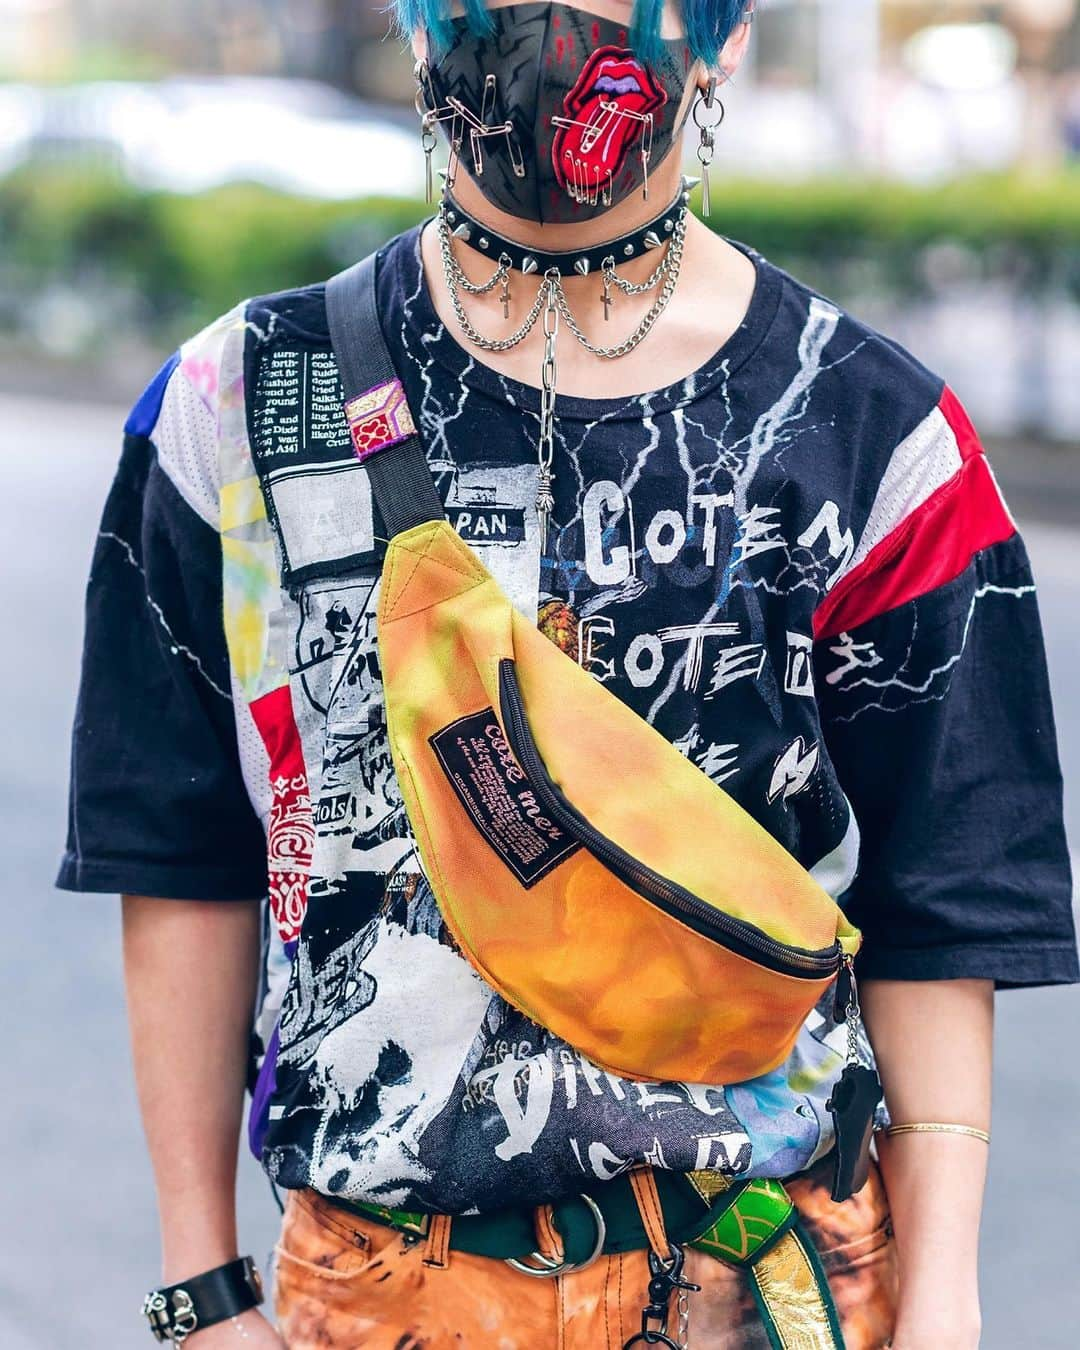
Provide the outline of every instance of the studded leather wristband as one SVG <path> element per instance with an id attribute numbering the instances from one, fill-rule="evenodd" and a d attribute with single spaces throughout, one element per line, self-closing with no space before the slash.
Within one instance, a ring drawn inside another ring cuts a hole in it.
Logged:
<path id="1" fill-rule="evenodd" d="M 160 1342 L 170 1341 L 180 1346 L 190 1335 L 260 1305 L 264 1297 L 260 1274 L 252 1258 L 245 1256 L 176 1284 L 149 1291 L 143 1301 L 142 1310 L 156 1339 Z"/>

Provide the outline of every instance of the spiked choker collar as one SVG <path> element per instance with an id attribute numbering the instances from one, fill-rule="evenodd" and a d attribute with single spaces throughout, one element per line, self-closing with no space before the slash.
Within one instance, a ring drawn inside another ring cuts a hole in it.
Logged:
<path id="1" fill-rule="evenodd" d="M 521 244 L 498 234 L 478 221 L 461 207 L 449 190 L 445 192 L 439 208 L 447 221 L 451 234 L 496 262 L 503 260 L 509 268 L 525 274 L 555 270 L 561 277 L 575 272 L 580 275 L 615 267 L 661 246 L 671 237 L 681 216 L 685 214 L 692 181 L 684 178 L 677 197 L 655 218 L 634 230 L 610 240 L 585 248 L 552 252 Z"/>

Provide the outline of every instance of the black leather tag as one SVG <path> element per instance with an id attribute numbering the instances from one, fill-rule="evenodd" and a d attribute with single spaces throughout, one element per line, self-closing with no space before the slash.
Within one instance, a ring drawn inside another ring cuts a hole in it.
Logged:
<path id="1" fill-rule="evenodd" d="M 456 720 L 428 739 L 452 788 L 480 834 L 527 890 L 581 846 L 543 813 L 524 772 L 516 761 L 492 707 Z"/>

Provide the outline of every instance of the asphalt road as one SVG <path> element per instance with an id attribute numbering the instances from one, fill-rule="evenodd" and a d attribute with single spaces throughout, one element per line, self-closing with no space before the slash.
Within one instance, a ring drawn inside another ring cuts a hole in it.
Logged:
<path id="1" fill-rule="evenodd" d="M 157 1277 L 157 1237 L 151 1187 L 129 1071 L 119 957 L 118 904 L 114 898 L 60 894 L 51 887 L 63 835 L 67 751 L 81 632 L 82 591 L 98 514 L 116 459 L 121 412 L 92 405 L 0 396 L 0 566 L 13 618 L 0 671 L 3 765 L 0 781 L 0 853 L 10 866 L 0 958 L 5 1066 L 0 1084 L 0 1344 L 6 1350 L 143 1350 L 150 1341 L 136 1314 L 142 1293 Z M 1053 990 L 1006 994 L 1000 998 L 995 1139 L 983 1245 L 985 1350 L 1074 1350 L 1080 1339 L 1080 1238 L 1080 1070 L 1080 994 Z M 1080 512 L 1070 524 L 1059 500 L 1054 525 L 1022 520 L 1040 584 L 1067 782 L 1071 838 L 1080 841 L 1080 622 L 1075 601 Z M 241 1172 L 244 1246 L 263 1258 L 272 1245 L 277 1210 L 257 1166 L 245 1156 Z"/>

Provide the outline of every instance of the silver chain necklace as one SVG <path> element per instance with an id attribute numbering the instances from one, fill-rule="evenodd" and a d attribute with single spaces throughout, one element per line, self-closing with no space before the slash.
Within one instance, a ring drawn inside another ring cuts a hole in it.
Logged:
<path id="1" fill-rule="evenodd" d="M 638 295 L 660 286 L 655 299 L 628 338 L 609 347 L 593 343 L 581 329 L 566 297 L 559 268 L 552 267 L 544 274 L 535 300 L 518 329 L 503 339 L 490 338 L 479 332 L 466 313 L 461 292 L 483 296 L 500 284 L 504 316 L 508 316 L 510 263 L 504 253 L 491 277 L 485 283 L 470 282 L 453 252 L 452 234 L 443 203 L 437 217 L 437 231 L 445 282 L 457 323 L 466 339 L 483 350 L 497 352 L 507 351 L 522 342 L 543 315 L 544 348 L 541 369 L 541 397 L 536 501 L 541 550 L 546 548 L 548 528 L 553 507 L 554 412 L 557 377 L 557 343 L 560 315 L 580 345 L 598 358 L 616 359 L 630 353 L 643 341 L 669 303 L 680 274 L 687 219 L 686 190 L 684 186 L 676 222 L 659 263 L 647 279 L 634 284 L 617 275 L 614 253 L 602 260 L 602 300 L 607 320 L 613 286 L 626 295 Z"/>
<path id="2" fill-rule="evenodd" d="M 663 258 L 650 278 L 640 284 L 629 283 L 615 274 L 614 263 L 603 271 L 605 287 L 614 284 L 627 295 L 643 293 L 661 283 L 658 295 L 633 332 L 621 343 L 606 347 L 593 344 L 580 329 L 567 301 L 561 285 L 558 288 L 558 303 L 569 328 L 581 345 L 592 354 L 607 359 L 616 359 L 635 349 L 649 332 L 669 302 L 680 273 L 686 217 L 684 210 L 669 241 Z"/>

